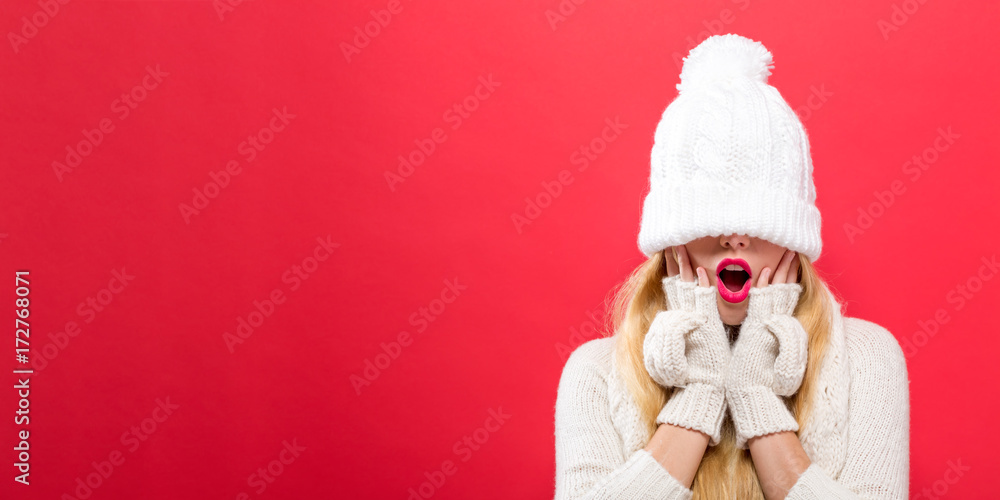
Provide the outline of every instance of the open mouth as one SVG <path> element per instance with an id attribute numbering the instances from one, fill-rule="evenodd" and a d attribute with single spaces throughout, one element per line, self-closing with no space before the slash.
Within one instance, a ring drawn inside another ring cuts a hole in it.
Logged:
<path id="1" fill-rule="evenodd" d="M 742 259 L 726 258 L 721 261 L 717 268 L 717 283 L 721 297 L 729 302 L 734 303 L 742 302 L 748 296 L 751 282 L 751 269 L 747 262 Z"/>

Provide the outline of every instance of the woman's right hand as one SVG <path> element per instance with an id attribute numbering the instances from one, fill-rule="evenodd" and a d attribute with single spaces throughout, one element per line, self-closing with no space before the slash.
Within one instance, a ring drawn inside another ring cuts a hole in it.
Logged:
<path id="1" fill-rule="evenodd" d="M 683 388 L 674 393 L 657 419 L 657 423 L 668 423 L 703 432 L 710 436 L 712 445 L 718 444 L 721 434 L 721 425 L 724 412 L 724 383 L 731 357 L 728 337 L 718 311 L 717 290 L 709 285 L 706 271 L 700 267 L 692 271 L 687 250 L 682 246 L 675 247 L 679 259 L 667 258 L 667 277 L 662 280 L 668 308 L 656 314 L 644 340 L 644 360 L 647 372 L 661 386 Z M 697 275 L 699 282 L 693 281 Z"/>
<path id="2" fill-rule="evenodd" d="M 679 245 L 675 247 L 669 247 L 663 251 L 671 256 L 666 259 L 668 277 L 680 275 L 682 281 L 693 282 L 697 276 L 699 286 L 706 287 L 710 287 L 707 273 L 703 267 L 698 267 L 693 271 L 690 262 L 690 258 L 684 245 Z"/>

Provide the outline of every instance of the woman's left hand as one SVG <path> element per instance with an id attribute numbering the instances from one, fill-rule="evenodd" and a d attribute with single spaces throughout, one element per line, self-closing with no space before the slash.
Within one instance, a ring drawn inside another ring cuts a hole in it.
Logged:
<path id="1" fill-rule="evenodd" d="M 776 271 L 773 274 L 773 279 L 771 279 L 772 271 L 769 267 L 765 267 L 759 275 L 755 286 L 759 288 L 765 288 L 769 283 L 798 283 L 798 278 L 799 260 L 797 257 L 797 252 L 790 250 L 786 250 L 780 261 Z"/>
<path id="2" fill-rule="evenodd" d="M 788 410 L 780 397 L 793 395 L 798 389 L 803 377 L 807 361 L 807 335 L 799 321 L 793 315 L 803 288 L 797 282 L 798 265 L 795 252 L 785 251 L 772 280 L 770 267 L 762 270 L 755 286 L 751 288 L 747 316 L 741 327 L 738 339 L 733 349 L 733 357 L 726 379 L 726 397 L 737 432 L 737 447 L 746 448 L 746 442 L 753 437 L 783 431 L 798 431 L 798 425 L 795 418 Z"/>

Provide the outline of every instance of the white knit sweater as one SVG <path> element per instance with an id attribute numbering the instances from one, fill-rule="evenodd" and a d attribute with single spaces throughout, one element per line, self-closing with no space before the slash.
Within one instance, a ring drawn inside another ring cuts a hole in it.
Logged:
<path id="1" fill-rule="evenodd" d="M 798 432 L 812 464 L 799 478 L 786 497 L 790 500 L 823 499 L 907 499 L 909 483 L 909 390 L 905 359 L 898 343 L 887 329 L 866 320 L 837 316 L 824 370 L 818 389 L 825 395 L 814 411 L 818 423 L 811 422 Z M 565 364 L 559 383 L 555 412 L 556 474 L 554 499 L 690 499 L 693 493 L 672 476 L 647 451 L 637 406 L 620 379 L 614 360 L 614 338 L 599 338 L 587 342 L 575 349 Z"/>

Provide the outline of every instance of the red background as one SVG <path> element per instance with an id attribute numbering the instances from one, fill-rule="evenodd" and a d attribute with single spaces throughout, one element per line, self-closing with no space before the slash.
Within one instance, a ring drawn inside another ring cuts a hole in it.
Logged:
<path id="1" fill-rule="evenodd" d="M 79 2 L 66 4 L 24 44 L 0 47 L 3 154 L 0 169 L 0 267 L 8 278 L 1 294 L 14 302 L 14 270 L 31 270 L 31 356 L 48 362 L 30 380 L 31 487 L 18 485 L 8 464 L 0 493 L 3 498 L 65 498 L 115 450 L 125 458 L 93 493 L 93 498 L 306 498 L 405 498 L 447 459 L 458 469 L 434 490 L 434 498 L 551 498 L 554 484 L 553 408 L 566 348 L 593 337 L 605 294 L 642 260 L 635 242 L 654 128 L 676 91 L 679 69 L 673 60 L 712 32 L 734 32 L 763 42 L 775 57 L 771 81 L 801 116 L 810 134 L 825 246 L 818 267 L 848 303 L 847 313 L 885 325 L 907 348 L 912 400 L 911 495 L 936 486 L 950 498 L 986 498 L 995 484 L 997 341 L 994 316 L 1000 281 L 976 278 L 984 259 L 997 255 L 997 130 L 997 3 L 906 2 L 911 14 L 884 37 L 879 22 L 893 23 L 894 1 L 840 3 L 768 2 L 564 2 L 565 19 L 552 25 L 546 11 L 559 12 L 558 0 L 494 4 L 402 1 L 387 24 L 348 60 L 343 50 L 388 2 L 245 2 L 219 17 L 212 2 Z M 285 300 L 231 354 L 224 337 L 276 288 Z M 52 165 L 106 118 L 115 126 L 78 166 L 58 179 Z M 242 170 L 187 224 L 179 209 L 232 160 Z M 239 146 L 284 107 L 295 116 L 251 162 Z M 423 163 L 391 187 L 385 176 L 439 127 L 445 136 Z M 124 119 L 112 106 L 157 64 L 166 75 Z M 247 481 L 279 457 L 285 440 L 306 448 L 259 494 Z M 934 146 L 939 126 L 961 135 L 915 180 L 903 164 Z M 179 407 L 130 452 L 120 436 L 150 417 L 166 397 Z M 294 289 L 284 274 L 313 254 L 317 237 L 327 237 L 339 246 Z M 600 136 L 608 118 L 628 126 L 581 172 L 574 153 Z M 17 397 L 11 388 L 2 392 L 2 461 L 12 464 Z M 19 0 L 2 3 L 2 32 L 18 33 L 40 4 Z M 88 323 L 77 307 L 90 297 L 112 298 Z M 118 294 L 99 293 L 122 268 L 135 278 Z M 358 394 L 351 376 L 365 377 L 366 361 L 386 366 Z M 553 200 L 538 195 L 565 170 L 573 176 Z M 378 354 L 402 332 L 410 342 L 392 359 Z M 944 482 L 949 460 L 972 468 L 955 483 Z M 931 338 L 917 332 L 941 310 L 948 316 Z M 446 279 L 467 288 L 440 309 Z M 858 224 L 861 210 L 874 218 L 860 234 L 849 235 L 844 224 Z M 436 312 L 423 331 L 410 316 L 428 306 Z M 447 111 L 462 102 L 476 108 L 459 122 Z M 479 78 L 491 76 L 499 86 L 475 98 Z M 511 416 L 498 428 L 487 420 L 496 409 Z M 465 436 L 486 440 L 474 451 L 462 451 Z M 60 336 L 70 321 L 81 328 L 76 337 Z M 526 197 L 546 205 L 539 213 L 528 211 Z M 906 190 L 879 202 L 894 184 Z M 534 216 L 518 229 L 512 215 Z M 3 332 L 12 348 L 14 325 Z M 8 349 L 3 365 L 17 367 Z"/>

